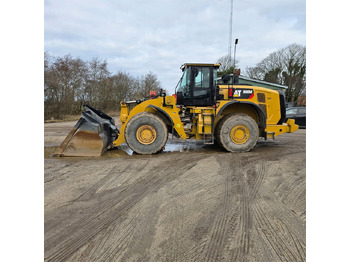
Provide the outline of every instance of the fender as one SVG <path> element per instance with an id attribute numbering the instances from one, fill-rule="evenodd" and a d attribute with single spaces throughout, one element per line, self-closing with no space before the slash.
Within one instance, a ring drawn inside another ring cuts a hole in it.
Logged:
<path id="1" fill-rule="evenodd" d="M 125 128 L 129 120 L 135 115 L 142 112 L 145 112 L 147 108 L 152 108 L 159 111 L 162 116 L 170 121 L 174 129 L 181 139 L 185 140 L 187 137 L 185 132 L 179 115 L 178 114 L 178 110 L 176 107 L 176 102 L 174 96 L 167 96 L 166 98 L 160 97 L 153 99 L 147 100 L 135 106 L 129 113 L 121 114 L 121 119 L 122 125 L 119 134 L 118 138 L 112 143 L 114 147 L 118 146 L 125 142 L 125 138 L 124 131 L 125 133 Z M 166 107 L 163 106 L 165 98 L 166 100 Z"/>
<path id="2" fill-rule="evenodd" d="M 159 112 L 160 116 L 168 120 L 171 124 L 172 129 L 168 131 L 173 134 L 177 137 L 182 139 L 186 139 L 186 135 L 184 131 L 183 125 L 178 114 L 176 110 L 174 112 L 175 105 L 172 106 L 172 110 L 169 113 L 167 112 L 163 109 L 160 107 L 153 104 L 151 104 L 146 107 L 147 108 L 152 108 Z M 172 112 L 171 116 L 168 114 Z M 175 123 L 174 121 L 175 118 Z"/>
<path id="3" fill-rule="evenodd" d="M 247 104 L 251 106 L 254 108 L 258 116 L 258 124 L 259 128 L 261 128 L 265 129 L 266 127 L 266 115 L 264 111 L 258 106 L 254 103 L 246 101 L 239 101 L 235 100 L 230 102 L 229 102 L 222 106 L 219 111 L 217 115 L 218 116 L 219 116 L 223 113 L 224 109 L 231 105 L 239 103 L 240 104 Z"/>
<path id="4" fill-rule="evenodd" d="M 164 116 L 165 116 L 165 118 L 169 120 L 169 121 L 172 125 L 173 127 L 174 125 L 174 123 L 172 119 L 169 115 L 169 114 L 159 107 L 154 105 L 148 105 L 147 108 L 151 107 L 152 108 L 153 108 L 158 111 Z"/>

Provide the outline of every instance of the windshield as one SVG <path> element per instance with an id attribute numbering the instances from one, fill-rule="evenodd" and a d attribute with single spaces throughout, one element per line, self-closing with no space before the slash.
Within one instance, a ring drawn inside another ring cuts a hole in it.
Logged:
<path id="1" fill-rule="evenodd" d="M 189 89 L 190 83 L 190 68 L 187 67 L 184 71 L 183 75 L 178 85 L 178 89 L 177 92 L 182 92 L 184 98 L 190 98 L 190 87 Z"/>

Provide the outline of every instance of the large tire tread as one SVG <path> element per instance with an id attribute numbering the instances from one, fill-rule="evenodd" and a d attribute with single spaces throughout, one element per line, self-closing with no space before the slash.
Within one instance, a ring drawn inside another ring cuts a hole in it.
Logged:
<path id="1" fill-rule="evenodd" d="M 246 152 L 251 150 L 257 144 L 259 137 L 259 129 L 257 124 L 255 120 L 249 116 L 245 114 L 241 113 L 235 113 L 233 114 L 227 115 L 222 118 L 218 124 L 216 129 L 217 135 L 216 135 L 218 143 L 221 147 L 227 151 L 232 152 Z M 223 129 L 230 127 L 231 128 L 237 125 L 244 125 L 248 128 L 250 133 L 249 138 L 247 142 L 243 144 L 235 144 L 229 137 L 228 133 L 225 133 Z"/>
<path id="2" fill-rule="evenodd" d="M 142 154 L 154 154 L 158 153 L 162 151 L 167 141 L 168 137 L 168 132 L 167 127 L 162 119 L 158 116 L 154 114 L 147 112 L 144 112 L 137 114 L 130 119 L 126 126 L 125 131 L 125 139 L 127 144 L 135 153 Z M 139 127 L 144 124 L 151 125 L 155 128 L 157 133 L 157 137 L 155 141 L 151 144 L 147 145 L 141 144 L 136 138 L 136 132 Z"/>

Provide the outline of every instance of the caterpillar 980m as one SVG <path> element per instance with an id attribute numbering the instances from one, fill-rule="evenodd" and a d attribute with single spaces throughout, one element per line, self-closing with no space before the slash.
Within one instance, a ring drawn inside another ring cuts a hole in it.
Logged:
<path id="1" fill-rule="evenodd" d="M 121 127 L 119 131 L 112 118 L 99 110 L 86 106 L 81 118 L 77 123 L 57 150 L 55 155 L 62 156 L 99 156 L 109 149 L 117 147 L 125 142 L 135 152 L 139 154 L 154 154 L 163 150 L 167 141 L 169 133 L 182 139 L 195 139 L 207 144 L 216 143 L 228 152 L 235 152 L 248 151 L 254 147 L 260 137 L 273 138 L 281 134 L 298 130 L 298 127 L 291 118 L 285 122 L 285 102 L 283 93 L 273 90 L 255 86 L 241 85 L 235 81 L 227 82 L 227 76 L 222 78 L 222 83 L 217 83 L 217 70 L 221 64 L 204 64 L 186 63 L 181 67 L 183 74 L 175 90 L 176 95 L 166 96 L 165 91 L 161 91 L 157 94 L 138 101 L 122 101 L 120 117 Z"/>

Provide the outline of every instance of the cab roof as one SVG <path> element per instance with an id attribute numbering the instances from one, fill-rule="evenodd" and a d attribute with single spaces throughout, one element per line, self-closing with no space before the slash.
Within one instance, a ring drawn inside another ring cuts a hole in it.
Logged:
<path id="1" fill-rule="evenodd" d="M 216 64 L 202 63 L 187 63 L 183 64 L 180 68 L 182 71 L 187 67 L 192 66 L 207 67 L 217 67 L 217 68 L 221 66 L 221 63 Z"/>

